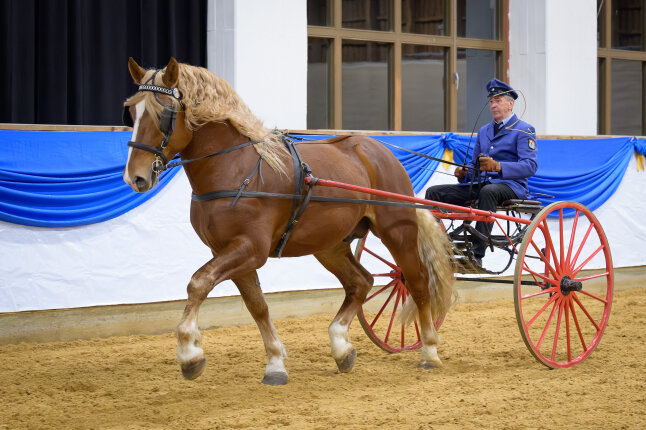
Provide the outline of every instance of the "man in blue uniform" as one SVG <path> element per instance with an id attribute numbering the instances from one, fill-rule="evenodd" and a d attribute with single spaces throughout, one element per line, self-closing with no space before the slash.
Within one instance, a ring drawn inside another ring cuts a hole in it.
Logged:
<path id="1" fill-rule="evenodd" d="M 460 183 L 453 185 L 440 185 L 429 187 L 426 191 L 426 199 L 459 205 L 463 205 L 469 201 L 478 200 L 477 209 L 495 212 L 498 205 L 509 199 L 524 199 L 528 192 L 527 181 L 537 170 L 537 150 L 534 126 L 518 119 L 512 110 L 518 95 L 509 85 L 497 79 L 493 79 L 486 84 L 491 114 L 494 121 L 480 128 L 473 148 L 472 157 L 466 167 L 457 167 L 454 173 Z M 486 246 L 484 242 L 477 240 L 472 250 L 477 264 L 481 266 L 481 259 L 485 256 Z M 477 160 L 479 164 L 481 172 L 480 178 L 475 178 L 471 187 L 472 173 Z M 479 221 L 476 225 L 476 230 L 486 236 L 489 226 Z"/>

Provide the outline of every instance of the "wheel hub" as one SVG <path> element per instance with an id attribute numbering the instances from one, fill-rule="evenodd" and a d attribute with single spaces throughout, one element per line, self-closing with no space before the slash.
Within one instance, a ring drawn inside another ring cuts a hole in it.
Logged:
<path id="1" fill-rule="evenodd" d="M 405 278 L 401 270 L 391 270 L 390 272 L 391 276 L 395 279 L 399 279 L 401 282 L 405 284 Z"/>
<path id="2" fill-rule="evenodd" d="M 578 281 L 574 281 L 567 275 L 562 278 L 560 286 L 562 294 L 565 295 L 569 295 L 570 292 L 575 291 L 581 291 L 582 287 L 582 283 Z"/>

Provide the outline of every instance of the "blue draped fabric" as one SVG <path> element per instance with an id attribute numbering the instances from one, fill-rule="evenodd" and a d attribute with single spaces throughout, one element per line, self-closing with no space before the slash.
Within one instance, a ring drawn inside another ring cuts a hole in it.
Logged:
<path id="1" fill-rule="evenodd" d="M 178 170 L 163 172 L 158 185 L 149 192 L 142 194 L 135 193 L 123 182 L 122 174 L 127 157 L 130 132 L 0 131 L 0 220 L 19 224 L 46 227 L 68 227 L 100 222 L 119 216 L 154 196 L 172 179 Z M 538 171 L 529 181 L 530 192 L 553 195 L 554 198 L 539 198 L 545 205 L 554 201 L 571 200 L 579 202 L 593 210 L 602 205 L 616 190 L 620 184 L 633 153 L 646 154 L 646 140 L 623 137 L 602 139 L 538 140 Z M 421 192 L 435 170 L 442 172 L 439 162 L 395 148 L 391 144 L 440 159 L 447 149 L 453 151 L 453 161 L 462 165 L 467 155 L 467 146 L 471 157 L 475 136 L 469 145 L 469 137 L 447 133 L 442 135 L 376 136 L 402 163 L 410 177 L 416 194 Z M 306 139 L 331 137 L 306 135 Z"/>
<path id="2" fill-rule="evenodd" d="M 608 138 L 610 139 L 580 140 L 569 140 L 566 145 L 562 140 L 541 140 L 537 143 L 539 147 L 538 160 L 539 170 L 529 181 L 529 187 L 531 192 L 553 195 L 555 198 L 539 198 L 544 204 L 567 200 L 581 203 L 591 210 L 597 209 L 616 191 L 622 180 L 630 160 L 635 150 L 635 140 L 628 138 Z M 575 214 L 565 211 L 564 216 L 572 216 Z"/>
<path id="3" fill-rule="evenodd" d="M 149 192 L 142 194 L 135 193 L 123 180 L 122 176 L 128 153 L 127 143 L 132 133 L 128 132 L 15 131 L 0 130 L 0 220 L 25 225 L 45 227 L 67 227 L 95 223 L 114 218 L 136 207 L 159 192 L 177 172 L 177 168 L 162 174 L 158 185 Z"/>
<path id="4" fill-rule="evenodd" d="M 545 205 L 558 201 L 570 200 L 582 203 L 591 210 L 598 209 L 616 190 L 620 184 L 633 153 L 646 154 L 646 140 L 627 137 L 601 139 L 540 139 L 537 144 L 538 150 L 538 171 L 529 181 L 530 192 L 554 196 L 554 198 L 537 198 Z M 468 151 L 468 157 L 472 158 L 472 150 L 475 143 L 475 137 L 447 133 L 439 136 L 375 136 L 374 138 L 385 144 L 404 166 L 411 179 L 415 192 L 420 193 L 436 169 L 439 173 L 438 162 L 394 148 L 390 144 L 437 158 L 442 158 L 445 149 L 453 150 L 453 162 L 460 164 L 464 163 Z M 574 216 L 566 210 L 563 216 Z M 322 138 L 331 136 L 316 136 Z"/>

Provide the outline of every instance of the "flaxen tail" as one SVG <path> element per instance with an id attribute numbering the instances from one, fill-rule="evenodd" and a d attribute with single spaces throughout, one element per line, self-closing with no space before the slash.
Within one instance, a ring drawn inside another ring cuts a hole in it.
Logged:
<path id="1" fill-rule="evenodd" d="M 453 287 L 454 280 L 452 263 L 453 255 L 450 243 L 446 234 L 428 210 L 417 210 L 418 236 L 417 244 L 420 258 L 428 273 L 429 282 L 428 287 L 430 292 L 433 321 L 445 316 L 456 297 Z M 410 324 L 417 316 L 417 307 L 413 300 L 407 300 L 402 310 L 401 319 L 404 324 Z"/>

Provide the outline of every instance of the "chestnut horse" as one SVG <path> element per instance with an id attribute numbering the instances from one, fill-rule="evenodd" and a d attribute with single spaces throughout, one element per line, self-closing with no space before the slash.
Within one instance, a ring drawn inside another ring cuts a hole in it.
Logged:
<path id="1" fill-rule="evenodd" d="M 295 170 L 292 155 L 280 135 L 265 128 L 227 82 L 203 68 L 178 63 L 173 57 L 163 70 L 144 70 L 131 57 L 128 64 L 130 73 L 140 90 L 124 102 L 124 120 L 134 128 L 123 178 L 137 192 L 147 192 L 156 184 L 159 171 L 175 153 L 184 161 L 193 160 L 183 165 L 194 195 L 190 215 L 192 226 L 202 241 L 211 249 L 213 258 L 196 271 L 187 286 L 188 301 L 177 329 L 177 355 L 184 378 L 194 379 L 202 373 L 206 363 L 198 327 L 198 312 L 201 304 L 216 285 L 229 278 L 233 281 L 260 330 L 267 354 L 267 363 L 263 383 L 273 385 L 287 383 L 286 351 L 271 320 L 256 271 L 283 245 L 282 256 L 293 257 L 313 254 L 322 265 L 339 279 L 345 291 L 345 299 L 329 327 L 331 354 L 341 372 L 351 371 L 357 353 L 348 339 L 349 326 L 373 285 L 372 275 L 355 260 L 350 247 L 351 239 L 364 236 L 369 229 L 384 243 L 403 272 L 412 298 L 404 311 L 410 320 L 418 317 L 422 343 L 419 367 L 430 368 L 442 365 L 437 353 L 438 335 L 432 322 L 447 311 L 452 299 L 453 274 L 447 254 L 448 241 L 429 212 L 402 207 L 311 201 L 302 214 L 286 243 L 281 242 L 296 204 L 293 199 L 243 196 L 234 202 L 233 196 L 201 201 L 194 197 L 222 190 L 240 190 L 244 181 L 247 191 L 294 194 L 301 162 Z M 405 170 L 389 150 L 370 137 L 352 136 L 297 144 L 299 155 L 317 177 L 413 196 L 413 188 Z M 314 195 L 341 198 L 375 199 L 357 192 L 334 188 L 315 187 Z"/>

